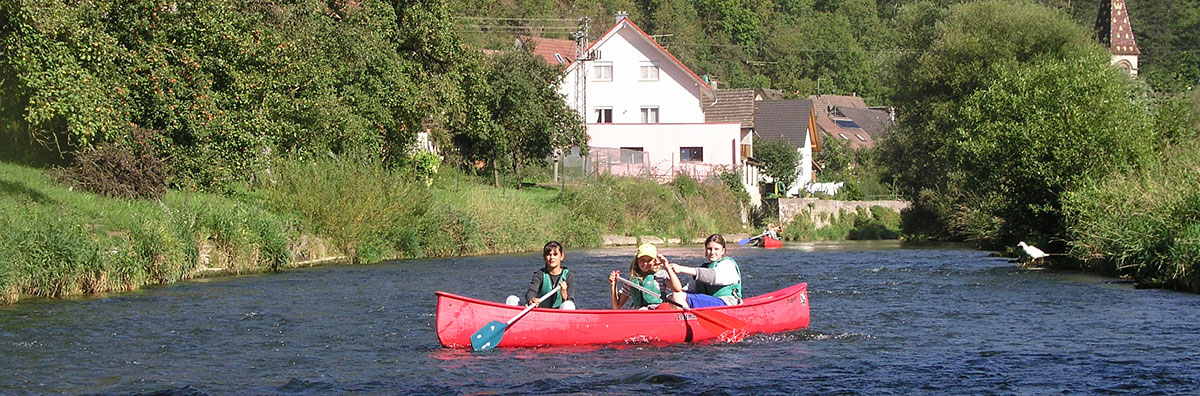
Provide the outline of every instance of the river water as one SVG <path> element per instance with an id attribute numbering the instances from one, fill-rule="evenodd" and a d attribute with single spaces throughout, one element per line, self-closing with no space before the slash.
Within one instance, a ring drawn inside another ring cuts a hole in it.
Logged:
<path id="1" fill-rule="evenodd" d="M 542 260 L 535 254 L 401 261 L 367 265 L 301 269 L 275 274 L 210 279 L 101 297 L 66 301 L 28 301 L 0 309 L 0 394 L 144 394 L 179 395 L 261 394 L 272 395 L 345 394 L 753 394 L 1200 394 L 1200 299 L 1198 295 L 1159 290 L 1137 290 L 1126 282 L 1076 273 L 1020 269 L 1006 259 L 952 245 L 916 245 L 897 242 L 790 243 L 777 250 L 732 247 L 729 253 L 741 262 L 747 296 L 802 282 L 810 284 L 811 328 L 790 333 L 754 336 L 738 344 L 503 349 L 482 353 L 441 348 L 434 333 L 435 289 L 497 301 L 522 291 Z M 611 269 L 627 270 L 634 248 L 568 251 L 565 262 L 580 283 L 571 289 L 581 308 L 604 308 L 608 305 L 606 275 Z M 661 249 L 672 260 L 698 265 L 703 249 L 697 246 Z"/>

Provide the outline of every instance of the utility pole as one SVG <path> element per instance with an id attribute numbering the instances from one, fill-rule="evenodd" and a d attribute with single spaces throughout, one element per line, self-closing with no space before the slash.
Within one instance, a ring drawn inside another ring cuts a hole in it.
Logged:
<path id="1" fill-rule="evenodd" d="M 580 19 L 580 30 L 575 34 L 576 50 L 575 62 L 577 63 L 574 71 L 575 75 L 574 88 L 575 93 L 574 102 L 577 111 L 586 127 L 587 113 L 587 87 L 586 80 L 587 72 L 586 70 L 588 61 L 592 61 L 591 54 L 586 54 L 585 52 L 589 46 L 588 39 L 588 34 L 590 26 L 590 19 L 587 15 Z M 580 155 L 583 168 L 583 174 L 587 175 L 588 154 L 581 150 Z"/>

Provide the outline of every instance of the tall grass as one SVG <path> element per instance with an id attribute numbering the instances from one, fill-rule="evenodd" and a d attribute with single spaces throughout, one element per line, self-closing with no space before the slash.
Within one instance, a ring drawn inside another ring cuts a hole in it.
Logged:
<path id="1" fill-rule="evenodd" d="M 1130 277 L 1146 285 L 1200 292 L 1200 275 L 1194 267 L 1200 260 L 1200 147 L 1193 144 L 1168 149 L 1160 162 L 1120 175 L 1096 182 L 1069 194 L 1064 201 L 1071 255 L 1081 260 L 1084 266 L 1097 272 Z"/>
<path id="2" fill-rule="evenodd" d="M 589 225 L 594 224 L 611 233 L 629 235 L 653 235 L 688 239 L 717 232 L 742 229 L 740 207 L 737 195 L 722 183 L 701 183 L 685 175 L 681 175 L 668 184 L 660 184 L 645 179 L 623 178 L 605 176 L 590 180 L 587 184 L 568 189 L 561 197 L 560 203 L 568 209 L 575 220 Z"/>
<path id="3" fill-rule="evenodd" d="M 41 171 L 0 162 L 0 235 L 0 302 L 13 303 L 22 295 L 58 298 L 72 295 L 134 290 L 146 284 L 170 283 L 200 275 L 203 262 L 198 255 L 201 245 L 213 246 L 213 256 L 230 265 L 224 271 L 236 272 L 278 269 L 290 263 L 289 241 L 295 235 L 290 222 L 254 206 L 224 197 L 185 192 L 171 192 L 161 201 L 140 201 L 106 198 L 88 193 L 75 192 L 54 182 Z"/>
<path id="4" fill-rule="evenodd" d="M 160 201 L 116 199 L 68 190 L 35 169 L 0 163 L 0 282 L 0 302 L 13 303 L 22 295 L 51 297 L 133 290 L 147 284 L 171 283 L 212 272 L 233 273 L 282 269 L 295 265 L 296 258 L 317 255 L 348 257 L 352 262 L 370 262 L 398 258 L 437 257 L 536 251 L 549 239 L 576 247 L 599 246 L 603 234 L 652 235 L 689 239 L 715 232 L 742 231 L 738 197 L 722 183 L 702 183 L 684 176 L 664 185 L 645 180 L 603 177 L 582 185 L 494 189 L 481 180 L 446 169 L 428 186 L 410 175 L 364 160 L 328 159 L 313 161 L 280 160 L 254 182 L 233 188 L 225 196 L 172 190 Z M 315 240 L 328 242 L 316 253 L 305 252 L 307 242 Z"/>

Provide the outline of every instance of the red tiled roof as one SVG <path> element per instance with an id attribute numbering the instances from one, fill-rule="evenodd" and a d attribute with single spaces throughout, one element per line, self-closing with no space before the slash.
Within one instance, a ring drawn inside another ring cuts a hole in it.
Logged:
<path id="1" fill-rule="evenodd" d="M 573 40 L 531 37 L 522 37 L 518 39 L 527 44 L 530 48 L 533 54 L 542 58 L 548 63 L 552 65 L 566 65 L 574 61 L 576 49 L 576 44 Z M 557 54 L 561 57 L 561 61 L 554 55 Z"/>
<path id="2" fill-rule="evenodd" d="M 741 128 L 754 128 L 755 89 L 720 89 L 715 91 L 716 100 L 712 102 L 704 102 L 703 109 L 706 122 L 737 122 L 741 124 Z"/>
<path id="3" fill-rule="evenodd" d="M 813 100 L 817 126 L 829 138 L 847 142 L 855 149 L 872 146 L 874 142 L 870 134 L 862 128 L 844 127 L 837 123 L 855 123 L 848 115 L 841 113 L 838 108 L 868 109 L 862 97 L 838 95 L 815 95 L 810 97 Z"/>

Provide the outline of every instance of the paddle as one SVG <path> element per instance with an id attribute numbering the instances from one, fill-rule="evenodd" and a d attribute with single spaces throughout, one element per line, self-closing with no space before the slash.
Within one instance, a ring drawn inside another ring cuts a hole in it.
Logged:
<path id="1" fill-rule="evenodd" d="M 752 241 L 753 240 L 760 238 L 766 235 L 768 233 L 764 233 L 753 237 L 747 238 L 742 239 L 737 242 L 740 245 L 744 245 Z"/>
<path id="2" fill-rule="evenodd" d="M 505 323 L 497 321 L 493 321 L 485 325 L 471 336 L 471 343 L 475 351 L 484 351 L 494 348 L 500 342 L 507 327 L 511 325 L 529 312 L 539 304 L 536 304 L 528 306 L 517 315 Z M 555 286 L 553 289 L 538 299 L 539 303 L 549 297 L 558 292 L 561 286 Z"/>
<path id="3" fill-rule="evenodd" d="M 720 312 L 710 311 L 695 311 L 668 298 L 664 298 L 663 300 L 696 316 L 699 320 L 700 324 L 711 332 L 715 334 L 723 335 L 730 334 L 729 342 L 735 342 L 740 341 L 745 332 L 746 323 L 741 320 Z M 632 287 L 647 293 L 654 294 L 656 293 L 625 278 L 618 277 L 616 278 Z"/>

